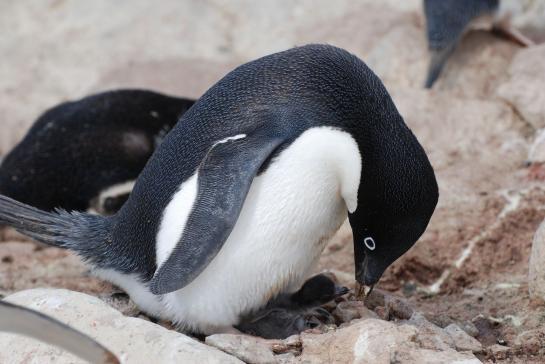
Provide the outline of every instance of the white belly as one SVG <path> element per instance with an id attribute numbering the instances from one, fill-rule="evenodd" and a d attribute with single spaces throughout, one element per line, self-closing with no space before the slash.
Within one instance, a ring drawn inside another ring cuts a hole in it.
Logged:
<path id="1" fill-rule="evenodd" d="M 286 149 L 280 155 L 263 174 L 254 179 L 234 229 L 218 254 L 198 277 L 183 289 L 162 296 L 161 302 L 138 291 L 143 300 L 140 304 L 135 296 L 134 301 L 143 308 L 154 305 L 149 303 L 150 298 L 161 306 L 161 317 L 169 319 L 187 329 L 210 333 L 222 328 L 237 324 L 241 315 L 264 305 L 272 297 L 279 293 L 298 289 L 314 267 L 326 243 L 347 217 L 347 206 L 354 210 L 362 163 L 356 144 L 348 134 L 328 128 L 316 128 L 306 132 Z"/>

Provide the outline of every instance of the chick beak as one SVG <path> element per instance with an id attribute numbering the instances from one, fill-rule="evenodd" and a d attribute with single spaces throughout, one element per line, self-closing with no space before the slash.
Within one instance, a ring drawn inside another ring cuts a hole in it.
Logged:
<path id="1" fill-rule="evenodd" d="M 369 285 L 371 286 L 361 284 L 358 282 L 356 282 L 356 299 L 359 300 L 363 301 L 369 296 L 372 291 L 374 287 L 374 285 Z"/>

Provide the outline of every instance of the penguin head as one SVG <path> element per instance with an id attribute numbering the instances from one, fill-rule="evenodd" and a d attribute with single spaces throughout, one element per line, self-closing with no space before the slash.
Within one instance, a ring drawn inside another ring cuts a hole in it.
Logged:
<path id="1" fill-rule="evenodd" d="M 362 167 L 358 197 L 358 205 L 355 211 L 349 214 L 349 220 L 353 231 L 356 280 L 362 285 L 369 286 L 376 284 L 384 272 L 391 264 L 412 247 L 424 232 L 438 203 L 438 187 L 434 172 L 425 152 L 396 110 L 392 109 L 392 116 L 397 119 L 397 123 L 388 123 L 389 127 L 396 130 L 387 137 L 377 137 L 377 144 L 366 143 L 359 146 L 362 157 Z"/>
<path id="2" fill-rule="evenodd" d="M 348 288 L 338 285 L 329 277 L 323 274 L 319 274 L 306 281 L 299 291 L 298 291 L 291 296 L 291 303 L 298 307 L 316 307 L 327 303 L 349 292 Z"/>
<path id="3" fill-rule="evenodd" d="M 396 260 L 413 246 L 424 231 L 431 216 L 423 215 L 419 217 L 403 216 L 388 216 L 381 215 L 371 216 L 361 225 L 354 229 L 354 249 L 356 280 L 361 284 L 367 286 L 372 286 L 377 283 L 387 268 Z"/>

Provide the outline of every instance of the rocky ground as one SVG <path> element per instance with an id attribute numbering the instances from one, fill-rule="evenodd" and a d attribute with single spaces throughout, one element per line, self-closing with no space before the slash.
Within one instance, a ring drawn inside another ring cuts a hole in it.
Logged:
<path id="1" fill-rule="evenodd" d="M 272 2 L 230 1 L 163 1 L 161 7 L 145 1 L 94 2 L 51 0 L 38 3 L 8 2 L 0 4 L 0 49 L 3 56 L 0 69 L 0 155 L 4 154 L 20 139 L 39 112 L 56 103 L 114 87 L 142 87 L 195 98 L 236 64 L 276 51 L 311 42 L 325 42 L 340 46 L 360 56 L 384 81 L 403 116 L 425 148 L 436 171 L 440 188 L 440 201 L 429 228 L 416 246 L 387 271 L 373 297 L 365 305 L 349 300 L 330 307 L 338 324 L 282 341 L 265 341 L 246 336 L 213 335 L 201 343 L 148 321 L 113 287 L 90 276 L 78 258 L 67 252 L 29 242 L 10 231 L 0 232 L 0 293 L 11 301 L 40 309 L 96 337 L 115 351 L 125 363 L 141 360 L 144 354 L 167 361 L 190 359 L 213 362 L 315 362 L 408 363 L 472 361 L 529 363 L 545 361 L 545 272 L 545 228 L 537 235 L 532 254 L 533 236 L 545 217 L 545 118 L 545 44 L 525 49 L 482 30 L 468 34 L 432 91 L 421 89 L 428 60 L 419 1 L 278 1 Z M 353 287 L 353 264 L 350 229 L 345 225 L 325 250 L 319 269 L 331 270 L 342 283 Z M 16 363 L 36 356 L 45 362 L 77 360 L 57 350 L 0 334 L 0 346 L 12 349 L 0 354 L 0 362 L 10 362 L 10 354 L 18 353 Z M 514 23 L 540 43 L 545 40 L 545 5 L 539 1 L 523 2 Z M 63 289 L 15 292 L 40 287 Z"/>

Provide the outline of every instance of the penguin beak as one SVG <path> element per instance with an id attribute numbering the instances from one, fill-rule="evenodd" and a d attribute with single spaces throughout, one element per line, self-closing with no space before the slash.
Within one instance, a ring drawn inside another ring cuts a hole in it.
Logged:
<path id="1" fill-rule="evenodd" d="M 365 255 L 362 263 L 356 271 L 356 299 L 360 300 L 364 300 L 372 291 L 374 287 L 375 283 L 370 280 L 367 273 L 367 269 L 369 257 L 363 253 Z"/>
<path id="2" fill-rule="evenodd" d="M 363 285 L 358 282 L 356 286 L 356 299 L 359 300 L 363 301 L 369 296 L 372 291 L 374 287 L 374 285 L 366 286 L 368 285 Z"/>

